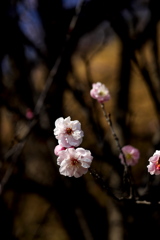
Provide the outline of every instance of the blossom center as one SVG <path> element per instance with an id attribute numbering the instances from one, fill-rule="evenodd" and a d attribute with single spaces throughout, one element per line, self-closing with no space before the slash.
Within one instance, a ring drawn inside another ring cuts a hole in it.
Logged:
<path id="1" fill-rule="evenodd" d="M 66 128 L 66 134 L 71 135 L 73 131 L 71 128 Z"/>
<path id="2" fill-rule="evenodd" d="M 71 158 L 71 165 L 74 166 L 78 165 L 79 163 L 79 161 L 78 160 L 73 158 L 72 160 Z"/>
<path id="3" fill-rule="evenodd" d="M 131 160 L 132 159 L 132 155 L 129 153 L 127 153 L 125 154 L 126 160 Z"/>
<path id="4" fill-rule="evenodd" d="M 101 90 L 100 92 L 99 90 L 99 94 L 98 92 L 99 96 L 105 96 L 105 92 Z"/>
<path id="5" fill-rule="evenodd" d="M 156 169 L 159 170 L 160 170 L 160 157 L 157 162 L 157 164 Z"/>

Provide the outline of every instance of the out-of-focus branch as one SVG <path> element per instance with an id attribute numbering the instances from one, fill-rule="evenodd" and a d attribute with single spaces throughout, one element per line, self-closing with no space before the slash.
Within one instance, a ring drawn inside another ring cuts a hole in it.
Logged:
<path id="1" fill-rule="evenodd" d="M 19 155 L 20 155 L 25 144 L 27 138 L 31 132 L 31 131 L 38 121 L 38 117 L 44 105 L 44 102 L 48 92 L 53 82 L 55 76 L 58 70 L 63 55 L 61 54 L 60 54 L 55 63 L 49 74 L 48 78 L 47 78 L 44 90 L 43 90 L 38 99 L 34 110 L 35 118 L 29 123 L 28 130 L 23 138 L 6 153 L 5 158 L 5 159 L 12 158 L 10 165 L 6 171 L 0 182 L 0 194 L 2 194 L 3 189 L 5 185 L 9 179 L 12 174 L 14 167 L 18 160 Z M 78 17 L 79 14 L 82 6 L 83 0 L 82 0 L 77 7 L 75 13 L 74 17 L 73 15 L 74 21 L 71 21 L 72 26 L 72 30 L 75 27 Z M 70 39 L 67 34 L 66 37 L 66 41 L 68 41 Z M 69 28 L 70 30 L 70 25 Z"/>
<path id="2" fill-rule="evenodd" d="M 135 203 L 138 204 L 150 205 L 153 204 L 151 201 L 141 200 L 136 200 Z M 155 204 L 160 204 L 160 201 L 159 201 Z"/>
<path id="3" fill-rule="evenodd" d="M 160 110 L 160 102 L 159 91 L 157 91 L 157 89 L 155 89 L 154 85 L 151 78 L 148 70 L 146 65 L 146 61 L 143 57 L 144 62 L 143 66 L 140 66 L 140 65 L 137 59 L 134 54 L 134 56 L 132 58 L 133 63 L 137 66 L 139 70 L 142 75 L 144 80 L 147 85 L 147 86 L 152 98 L 153 98 L 154 105 L 157 113 L 157 116 L 160 122 L 160 114 L 159 116 Z M 160 91 L 160 83 L 159 85 L 159 89 Z"/>

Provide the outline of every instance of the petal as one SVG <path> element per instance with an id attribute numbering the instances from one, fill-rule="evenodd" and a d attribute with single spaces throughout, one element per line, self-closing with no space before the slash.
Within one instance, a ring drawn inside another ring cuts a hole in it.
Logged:
<path id="1" fill-rule="evenodd" d="M 60 174 L 65 175 L 63 176 L 68 176 L 68 171 L 66 167 L 64 166 L 60 166 L 59 170 Z"/>
<path id="2" fill-rule="evenodd" d="M 68 151 L 68 149 L 64 150 L 59 153 L 59 156 L 57 160 L 57 164 L 60 165 L 61 165 L 62 162 L 67 161 L 71 160 L 70 159 L 70 155 Z M 59 162 L 60 164 L 58 164 Z"/>
<path id="3" fill-rule="evenodd" d="M 91 156 L 91 152 L 88 150 L 83 149 L 85 148 L 77 148 L 76 151 L 77 149 L 77 153 L 78 151 L 81 156 L 81 158 L 88 158 L 92 159 L 94 157 Z"/>
<path id="4" fill-rule="evenodd" d="M 148 169 L 148 171 L 152 176 L 155 172 L 155 165 L 151 163 L 147 166 Z"/>
<path id="5" fill-rule="evenodd" d="M 68 140 L 65 136 L 64 134 L 60 139 L 59 137 L 58 143 L 64 147 L 67 148 L 71 146 L 72 146 L 69 142 L 68 144 Z"/>
<path id="6" fill-rule="evenodd" d="M 66 125 L 70 124 L 71 120 L 71 119 L 72 118 L 68 117 L 64 119 L 64 124 Z"/>
<path id="7" fill-rule="evenodd" d="M 85 155 L 85 154 L 87 150 L 86 150 L 83 148 L 80 147 L 75 150 L 78 152 L 80 153 L 78 154 L 84 155 Z"/>
<path id="8" fill-rule="evenodd" d="M 82 141 L 82 138 L 81 138 L 77 140 L 71 135 L 72 136 L 69 136 L 67 137 L 68 143 L 71 147 L 72 146 L 76 147 L 80 145 Z"/>
<path id="9" fill-rule="evenodd" d="M 149 158 L 149 162 L 155 163 L 159 160 L 159 156 L 157 155 L 153 155 L 153 156 Z"/>
<path id="10" fill-rule="evenodd" d="M 75 157 L 76 151 L 74 148 L 68 148 L 67 150 L 70 156 L 70 158 Z"/>
<path id="11" fill-rule="evenodd" d="M 58 118 L 55 122 L 55 126 L 58 127 L 63 121 L 64 120 L 63 117 Z"/>
<path id="12" fill-rule="evenodd" d="M 97 98 L 95 94 L 96 94 L 95 90 L 93 89 L 91 89 L 90 92 L 91 97 L 95 99 Z"/>
<path id="13" fill-rule="evenodd" d="M 89 162 L 85 161 L 87 162 L 82 162 L 81 165 L 83 168 L 89 168 L 91 163 L 91 161 Z"/>
<path id="14" fill-rule="evenodd" d="M 160 150 L 156 150 L 154 154 L 155 155 L 156 155 L 160 156 Z"/>
<path id="15" fill-rule="evenodd" d="M 81 123 L 77 120 L 73 121 L 72 122 L 72 129 L 75 130 L 81 130 Z"/>
<path id="16" fill-rule="evenodd" d="M 80 167 L 75 171 L 74 176 L 75 177 L 77 178 L 80 177 L 88 172 L 88 169 L 81 167 Z"/>
<path id="17" fill-rule="evenodd" d="M 83 131 L 77 130 L 75 130 L 72 135 L 75 140 L 77 140 L 81 139 L 84 135 Z"/>

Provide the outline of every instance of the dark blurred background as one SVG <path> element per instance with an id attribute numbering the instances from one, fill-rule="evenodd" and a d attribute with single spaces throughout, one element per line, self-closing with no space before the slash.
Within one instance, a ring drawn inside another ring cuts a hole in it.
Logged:
<path id="1" fill-rule="evenodd" d="M 160 218 L 160 176 L 150 176 L 147 171 L 148 159 L 156 150 L 160 150 L 160 17 L 158 0 L 132 0 L 126 1 L 112 0 L 51 0 L 8 0 L 0 2 L 0 27 L 1 31 L 0 60 L 1 65 L 0 72 L 0 240 L 119 240 L 150 239 L 159 236 Z M 84 138 L 81 147 L 91 150 L 94 159 L 91 167 L 97 172 L 99 177 L 89 173 L 77 179 L 60 176 L 54 152 L 57 141 L 53 134 L 56 118 L 70 116 L 74 120 L 80 120 L 84 134 Z M 118 157 L 119 153 L 109 128 L 98 103 L 90 97 L 89 93 L 93 82 L 103 82 L 111 93 L 111 100 L 105 104 L 106 111 L 111 113 L 114 128 L 119 138 L 121 146 L 129 144 L 139 149 L 141 156 L 138 164 L 131 169 L 134 192 L 133 199 L 127 199 L 126 191 L 123 180 L 123 168 Z M 110 193 L 114 193 L 118 198 L 126 197 L 120 201 L 114 199 Z M 102 178 L 108 188 L 103 187 Z"/>

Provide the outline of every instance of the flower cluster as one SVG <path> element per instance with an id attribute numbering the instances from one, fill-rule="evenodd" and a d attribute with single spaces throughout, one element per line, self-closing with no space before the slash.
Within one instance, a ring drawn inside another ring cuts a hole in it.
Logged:
<path id="1" fill-rule="evenodd" d="M 148 168 L 148 172 L 152 175 L 159 175 L 160 173 L 160 150 L 156 150 L 152 157 L 150 157 L 148 161 L 149 161 L 149 165 L 146 167 Z"/>
<path id="2" fill-rule="evenodd" d="M 126 160 L 126 164 L 129 166 L 133 166 L 137 164 L 140 156 L 140 154 L 139 150 L 130 145 L 127 145 L 123 147 L 122 150 L 124 154 Z M 120 153 L 119 156 L 120 160 L 121 158 L 121 162 L 123 165 L 124 163 L 125 165 L 124 160 L 122 153 Z"/>
<path id="3" fill-rule="evenodd" d="M 84 149 L 78 146 L 82 143 L 82 141 L 84 134 L 81 129 L 81 125 L 78 120 L 72 121 L 70 117 L 64 118 L 60 117 L 55 121 L 55 125 L 54 134 L 59 144 L 55 147 L 54 152 L 57 157 L 57 163 L 60 167 L 59 171 L 63 175 L 71 177 L 73 176 L 77 178 L 81 176 L 87 172 L 92 162 L 93 158 L 90 151 Z M 128 166 L 133 166 L 138 163 L 139 157 L 140 159 L 140 154 L 139 150 L 134 147 L 130 145 L 126 145 L 120 150 L 122 150 L 119 156 L 123 165 L 125 164 Z M 104 84 L 99 82 L 92 84 L 92 88 L 90 92 L 91 97 L 97 100 L 101 104 L 102 104 L 110 99 L 110 95 L 109 91 Z M 160 175 L 160 151 L 157 150 L 149 160 L 148 171 L 151 175 L 155 174 L 156 175 Z M 113 131 L 113 127 L 111 130 Z"/>
<path id="4" fill-rule="evenodd" d="M 91 156 L 91 152 L 80 147 L 75 149 L 75 147 L 77 147 L 81 144 L 84 134 L 82 130 L 81 129 L 81 125 L 79 121 L 77 120 L 73 121 L 72 122 L 70 117 L 64 118 L 60 117 L 55 121 L 55 125 L 54 134 L 57 140 L 59 145 L 55 146 L 54 153 L 58 156 L 57 160 L 57 164 L 61 167 L 60 168 L 59 170 L 62 175 L 71 177 L 73 176 L 77 178 L 81 176 L 87 172 L 92 162 L 93 157 Z"/>

